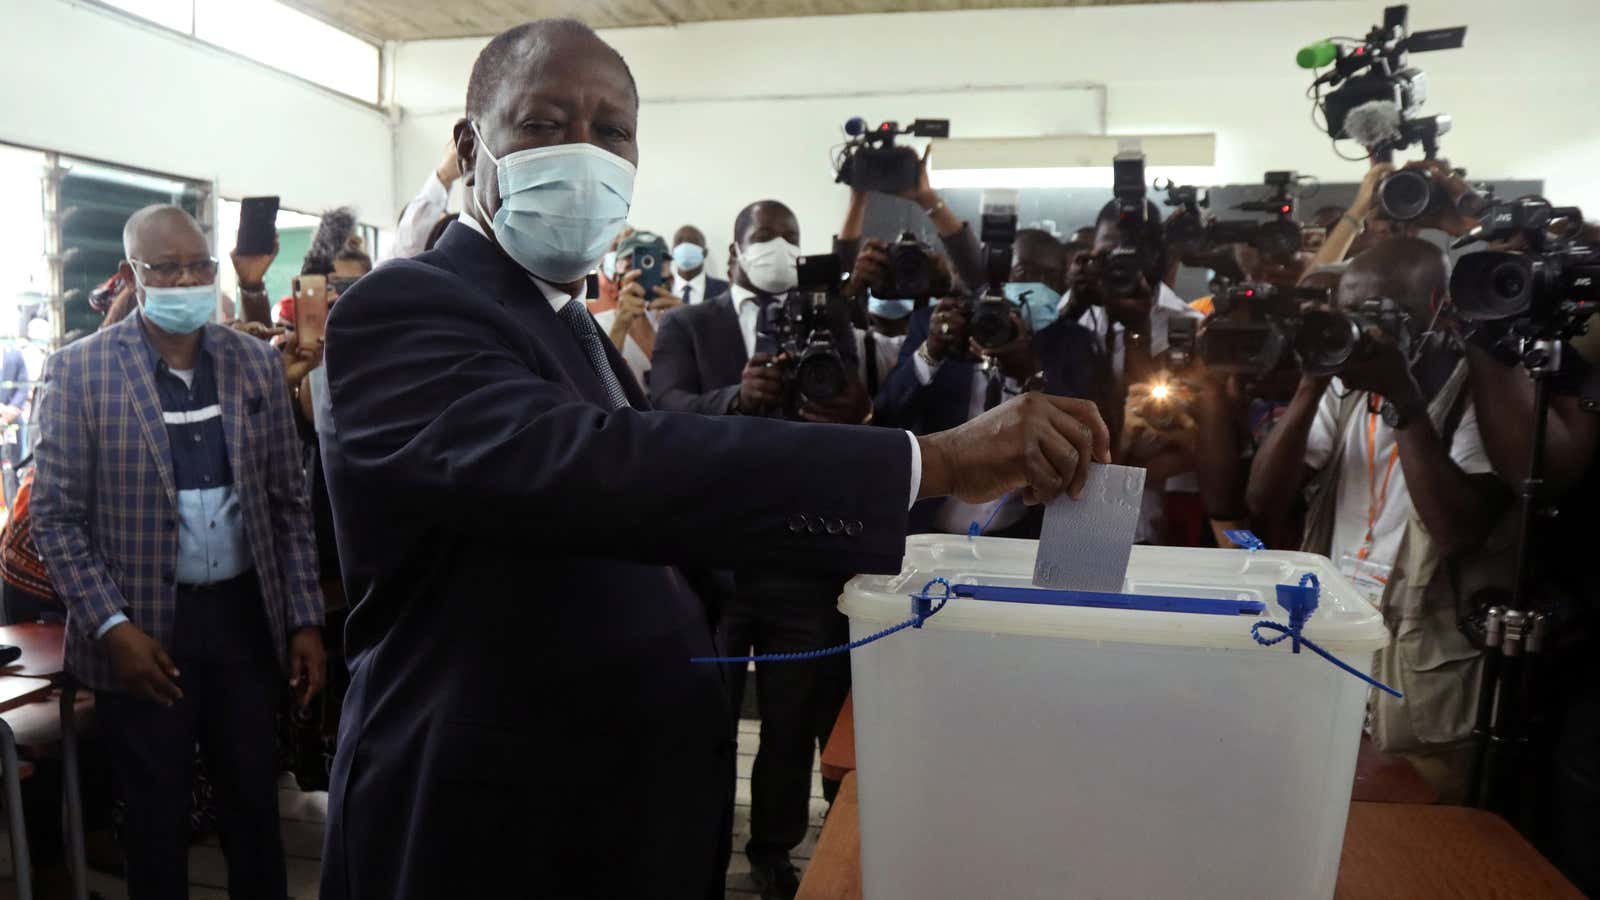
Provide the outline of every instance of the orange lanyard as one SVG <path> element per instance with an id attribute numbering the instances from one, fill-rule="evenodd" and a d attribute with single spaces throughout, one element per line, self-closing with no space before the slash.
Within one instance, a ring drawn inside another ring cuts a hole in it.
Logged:
<path id="1" fill-rule="evenodd" d="M 1364 560 L 1368 558 L 1373 540 L 1373 531 L 1387 504 L 1390 481 L 1398 458 L 1398 444 L 1391 448 L 1381 488 L 1378 487 L 1375 442 L 1379 414 L 1369 412 L 1369 418 L 1367 432 L 1367 460 L 1369 471 L 1368 489 L 1369 493 L 1368 526 L 1363 545 L 1358 553 L 1358 558 Z"/>

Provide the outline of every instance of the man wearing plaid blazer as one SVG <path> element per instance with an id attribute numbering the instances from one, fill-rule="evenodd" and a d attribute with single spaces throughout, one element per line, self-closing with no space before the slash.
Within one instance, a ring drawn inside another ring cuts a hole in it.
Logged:
<path id="1" fill-rule="evenodd" d="M 207 321 L 216 307 L 216 262 L 196 221 L 170 206 L 141 209 L 125 227 L 123 274 L 135 285 L 140 310 L 116 325 L 60 350 L 49 361 L 40 409 L 33 533 L 68 612 L 67 669 L 96 692 L 97 718 L 106 733 L 128 804 L 127 877 L 131 898 L 178 898 L 187 894 L 187 827 L 194 744 L 199 741 L 215 783 L 231 896 L 284 899 L 287 889 L 277 810 L 274 716 L 287 674 L 305 703 L 323 683 L 322 610 L 308 497 L 282 362 L 267 343 Z"/>

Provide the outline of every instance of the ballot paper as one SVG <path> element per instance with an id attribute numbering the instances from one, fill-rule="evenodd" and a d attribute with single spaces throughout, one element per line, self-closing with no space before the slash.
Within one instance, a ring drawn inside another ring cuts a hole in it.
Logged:
<path id="1" fill-rule="evenodd" d="M 1081 500 L 1074 500 L 1064 494 L 1047 504 L 1032 583 L 1037 587 L 1114 593 L 1122 591 L 1139 517 L 1146 472 L 1143 468 L 1092 463 Z"/>

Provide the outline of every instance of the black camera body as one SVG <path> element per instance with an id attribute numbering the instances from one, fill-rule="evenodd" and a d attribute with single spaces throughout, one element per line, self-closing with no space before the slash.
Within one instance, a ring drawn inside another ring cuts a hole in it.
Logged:
<path id="1" fill-rule="evenodd" d="M 982 200 L 980 215 L 980 236 L 987 284 L 967 300 L 966 308 L 968 336 L 981 347 L 989 350 L 1015 342 L 1018 335 L 1012 315 L 1012 305 L 1004 298 L 1003 289 L 1009 279 L 1013 261 L 1017 222 L 1016 198 L 1014 192 L 992 195 L 986 192 Z"/>
<path id="2" fill-rule="evenodd" d="M 1230 374 L 1258 375 L 1273 371 L 1295 362 L 1293 351 L 1301 330 L 1302 311 L 1308 303 L 1327 308 L 1333 300 L 1328 289 L 1304 287 L 1285 287 L 1263 284 L 1223 285 L 1213 298 L 1215 314 L 1206 320 L 1197 337 L 1195 353 L 1209 369 Z"/>
<path id="3" fill-rule="evenodd" d="M 911 232 L 903 232 L 897 240 L 888 247 L 889 269 L 889 282 L 883 286 L 883 298 L 926 300 L 932 295 L 934 278 L 936 268 L 932 251 Z"/>
<path id="4" fill-rule="evenodd" d="M 853 117 L 845 123 L 845 131 L 850 137 L 836 163 L 836 182 L 847 184 L 855 190 L 896 194 L 915 189 L 919 183 L 920 160 L 912 148 L 896 145 L 895 138 L 900 135 L 930 138 L 947 138 L 949 134 L 949 119 L 918 119 L 903 130 L 896 121 L 886 121 L 874 128 L 869 128 L 861 117 Z"/>
<path id="5" fill-rule="evenodd" d="M 1378 202 L 1385 215 L 1391 220 L 1405 222 L 1412 221 L 1453 206 L 1461 215 L 1468 217 L 1480 216 L 1493 201 L 1493 189 L 1471 188 L 1459 198 L 1451 198 L 1439 179 L 1433 172 L 1423 169 L 1401 169 L 1385 177 L 1378 188 Z M 1465 171 L 1457 168 L 1456 175 L 1465 176 Z"/>
<path id="6" fill-rule="evenodd" d="M 1600 248 L 1581 241 L 1582 211 L 1574 207 L 1555 207 L 1540 198 L 1527 198 L 1487 208 L 1477 229 L 1455 244 L 1459 247 L 1479 241 L 1498 242 L 1521 236 L 1527 251 L 1479 251 L 1461 256 L 1452 272 L 1450 286 L 1453 307 L 1460 316 L 1474 323 L 1508 323 L 1515 335 L 1539 340 L 1572 337 L 1583 332 L 1588 319 L 1600 308 Z M 1563 232 L 1551 234 L 1556 222 L 1566 223 Z"/>
<path id="7" fill-rule="evenodd" d="M 782 411 L 789 418 L 796 418 L 802 401 L 825 402 L 844 394 L 848 384 L 850 365 L 838 349 L 839 340 L 852 338 L 848 307 L 836 295 L 842 269 L 836 254 L 801 257 L 798 263 L 800 278 L 797 288 L 772 301 L 763 309 L 757 330 L 757 351 L 772 354 L 782 377 L 783 389 Z"/>
<path id="8" fill-rule="evenodd" d="M 1207 223 L 1204 211 L 1210 204 L 1209 192 L 1192 185 L 1178 185 L 1169 180 L 1163 185 L 1158 181 L 1154 186 L 1156 190 L 1166 192 L 1165 206 L 1178 209 L 1180 213 L 1169 218 L 1164 225 L 1164 237 L 1170 252 L 1175 253 L 1187 262 L 1208 251 L 1206 244 L 1206 231 Z"/>
<path id="9" fill-rule="evenodd" d="M 1141 278 L 1150 280 L 1159 277 L 1160 243 L 1163 239 L 1161 225 L 1150 218 L 1144 174 L 1145 159 L 1142 153 L 1124 152 L 1117 155 L 1113 162 L 1113 201 L 1116 211 L 1116 244 L 1089 255 L 1083 267 L 1088 282 L 1097 284 L 1104 297 L 1128 297 L 1138 292 Z"/>
<path id="10" fill-rule="evenodd" d="M 1321 43 L 1326 49 L 1333 40 L 1345 41 L 1337 46 L 1330 69 L 1313 81 L 1313 90 L 1319 92 L 1325 84 L 1335 89 L 1318 97 L 1324 116 L 1327 133 L 1336 140 L 1361 137 L 1348 127 L 1351 111 L 1369 104 L 1394 104 L 1389 115 L 1399 117 L 1392 135 L 1372 145 L 1373 152 L 1384 155 L 1425 138 L 1425 132 L 1407 128 L 1427 99 L 1427 76 L 1409 64 L 1408 54 L 1459 48 L 1465 43 L 1465 26 L 1410 33 L 1408 29 L 1408 6 L 1398 5 L 1385 8 L 1383 25 L 1373 27 L 1360 42 L 1334 38 Z M 1302 62 L 1308 68 L 1314 64 Z M 1318 63 L 1329 61 L 1324 57 Z"/>
<path id="11" fill-rule="evenodd" d="M 1272 190 L 1262 199 L 1240 203 L 1233 208 L 1239 211 L 1268 213 L 1274 217 L 1266 222 L 1240 220 L 1214 220 L 1206 227 L 1206 242 L 1212 249 L 1229 244 L 1247 244 L 1264 256 L 1277 259 L 1286 259 L 1298 253 L 1302 245 L 1301 227 L 1294 217 L 1295 201 L 1292 191 L 1298 180 L 1298 174 L 1292 171 L 1268 171 L 1263 182 Z"/>
<path id="12" fill-rule="evenodd" d="M 1301 316 L 1293 347 L 1303 372 L 1316 376 L 1335 376 L 1350 365 L 1371 359 L 1378 348 L 1367 331 L 1374 327 L 1400 345 L 1403 353 L 1409 351 L 1409 332 L 1406 324 L 1409 317 L 1391 299 L 1375 298 L 1363 302 L 1352 309 L 1343 310 L 1334 308 L 1308 310 Z"/>

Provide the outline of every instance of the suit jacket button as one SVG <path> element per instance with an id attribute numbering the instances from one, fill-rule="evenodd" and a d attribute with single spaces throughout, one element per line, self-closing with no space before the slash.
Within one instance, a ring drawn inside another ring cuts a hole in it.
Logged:
<path id="1" fill-rule="evenodd" d="M 829 519 L 826 524 L 827 533 L 832 536 L 837 536 L 841 534 L 845 531 L 845 523 L 839 519 Z"/>
<path id="2" fill-rule="evenodd" d="M 806 516 L 799 514 L 795 514 L 787 519 L 787 526 L 789 531 L 796 534 L 803 533 L 806 529 Z"/>
<path id="3" fill-rule="evenodd" d="M 847 524 L 845 530 L 847 535 L 851 537 L 859 536 L 863 532 L 864 528 L 863 523 L 858 520 L 854 520 Z"/>
<path id="4" fill-rule="evenodd" d="M 823 519 L 817 516 L 809 516 L 807 519 L 807 526 L 810 533 L 814 535 L 821 535 L 825 529 L 825 525 Z"/>

